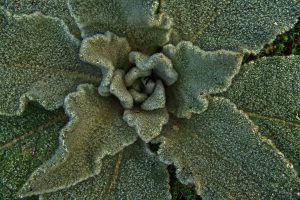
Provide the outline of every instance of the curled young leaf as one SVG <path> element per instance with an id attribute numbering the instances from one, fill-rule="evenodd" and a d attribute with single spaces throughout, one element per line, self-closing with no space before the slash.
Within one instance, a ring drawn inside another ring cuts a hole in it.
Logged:
<path id="1" fill-rule="evenodd" d="M 20 196 L 26 196 L 48 192 L 51 192 L 68 187 L 84 180 L 99 173 L 101 168 L 101 159 L 107 155 L 114 155 L 128 145 L 133 143 L 137 139 L 137 135 L 132 128 L 128 127 L 126 123 L 122 120 L 122 107 L 114 99 L 101 97 L 97 92 L 96 88 L 88 84 L 78 86 L 78 91 L 70 94 L 66 97 L 65 108 L 67 113 L 71 119 L 67 126 L 61 131 L 60 140 L 60 146 L 56 153 L 52 158 L 37 169 L 31 176 L 20 192 Z"/>
<path id="2" fill-rule="evenodd" d="M 116 155 L 114 156 L 107 156 L 102 161 L 102 167 L 100 173 L 96 176 L 74 186 L 54 193 L 46 194 L 42 195 L 42 199 L 48 200 L 67 199 L 101 199 L 105 200 L 112 199 L 137 199 L 152 200 L 156 199 L 163 200 L 171 200 L 171 194 L 169 193 L 168 174 L 166 169 L 166 165 L 160 162 L 156 156 L 150 152 L 142 142 L 140 141 L 127 147 Z"/>
<path id="3" fill-rule="evenodd" d="M 205 96 L 209 94 L 215 94 L 226 90 L 229 86 L 233 77 L 238 73 L 243 56 L 239 53 L 224 51 L 206 52 L 195 46 L 190 42 L 180 42 L 176 47 L 172 45 L 166 45 L 163 50 L 164 54 L 171 59 L 174 68 L 178 74 L 178 80 L 173 85 L 168 87 L 166 91 L 167 95 L 167 106 L 169 111 L 173 113 L 178 117 L 190 118 L 192 113 L 202 113 L 207 107 L 208 103 Z"/>
<path id="4" fill-rule="evenodd" d="M 0 63 L 0 114 L 11 115 L 21 114 L 24 110 L 28 99 L 36 101 L 47 109 L 52 110 L 62 106 L 64 98 L 68 93 L 76 89 L 76 86 L 81 83 L 98 83 L 100 79 L 98 70 L 81 62 L 78 57 L 79 45 L 79 41 L 70 35 L 64 23 L 60 19 L 45 16 L 40 13 L 36 13 L 31 15 L 16 16 L 4 27 L 4 31 L 0 32 L 0 42 L 1 40 L 0 51 L 1 56 Z"/>
<path id="5" fill-rule="evenodd" d="M 151 56 L 148 56 L 143 54 L 139 52 L 131 52 L 129 56 L 129 58 L 130 62 L 135 63 L 138 69 L 145 71 L 149 70 L 153 70 L 156 76 L 157 76 L 162 79 L 165 84 L 169 86 L 175 83 L 178 77 L 178 76 L 177 72 L 173 69 L 172 61 L 163 54 L 161 53 L 156 53 Z"/>
<path id="6" fill-rule="evenodd" d="M 164 135 L 161 140 L 162 142 L 159 154 L 162 160 L 169 164 L 172 163 L 177 167 L 177 176 L 184 184 L 194 183 L 198 194 L 205 199 L 297 199 L 300 190 L 300 186 L 297 175 L 290 164 L 276 148 L 267 140 L 258 133 L 256 128 L 246 115 L 242 112 L 238 110 L 234 104 L 225 99 L 219 98 L 213 98 L 209 103 L 208 109 L 199 115 L 195 115 L 190 119 L 174 119 L 162 131 Z"/>
<path id="7" fill-rule="evenodd" d="M 109 96 L 110 92 L 110 86 L 113 75 L 115 70 L 119 68 L 126 70 L 129 65 L 128 55 L 131 49 L 126 39 L 118 36 L 110 32 L 106 32 L 105 34 L 98 34 L 88 38 L 84 39 L 81 45 L 80 52 L 80 57 L 82 61 L 89 63 L 96 66 L 100 68 L 102 73 L 102 79 L 101 84 L 99 87 L 99 93 L 103 96 Z"/>

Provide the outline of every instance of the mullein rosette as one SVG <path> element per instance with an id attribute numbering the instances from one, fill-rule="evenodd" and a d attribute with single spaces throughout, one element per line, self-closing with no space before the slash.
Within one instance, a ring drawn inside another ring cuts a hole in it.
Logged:
<path id="1" fill-rule="evenodd" d="M 162 1 L 152 0 L 131 1 L 115 0 L 70 0 L 53 3 L 46 3 L 45 7 L 55 8 L 62 5 L 67 8 L 55 11 L 48 9 L 36 9 L 43 12 L 26 13 L 26 9 L 14 15 L 8 7 L 2 7 L 0 38 L 0 84 L 0 112 L 3 116 L 4 126 L 9 116 L 23 115 L 29 101 L 36 101 L 47 110 L 55 110 L 63 106 L 70 120 L 60 131 L 58 148 L 53 156 L 34 171 L 18 192 L 19 197 L 38 195 L 43 199 L 171 199 L 167 166 L 173 164 L 176 168 L 177 177 L 183 184 L 194 184 L 197 192 L 204 199 L 295 199 L 299 197 L 300 185 L 298 176 L 299 166 L 300 121 L 296 117 L 300 110 L 300 63 L 300 56 L 262 58 L 256 61 L 242 65 L 243 53 L 247 51 L 258 52 L 264 44 L 273 40 L 275 36 L 291 28 L 300 14 L 300 1 L 278 1 L 271 3 L 265 0 L 249 2 L 242 0 L 234 2 L 216 2 L 212 0 L 202 2 L 183 0 Z M 159 151 L 150 151 L 150 144 L 159 144 Z M 21 1 L 21 7 L 28 4 Z"/>

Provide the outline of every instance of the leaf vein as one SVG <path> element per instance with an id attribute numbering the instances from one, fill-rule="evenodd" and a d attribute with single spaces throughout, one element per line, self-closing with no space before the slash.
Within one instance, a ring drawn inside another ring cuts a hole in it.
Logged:
<path id="1" fill-rule="evenodd" d="M 259 119 L 267 120 L 271 121 L 275 121 L 282 124 L 292 126 L 299 128 L 300 128 L 300 122 L 299 124 L 291 121 L 288 121 L 281 119 L 273 117 L 261 115 L 256 113 L 248 112 L 244 112 L 250 117 L 251 117 Z"/>
<path id="2" fill-rule="evenodd" d="M 111 181 L 107 191 L 107 193 L 106 191 L 107 195 L 105 199 L 108 199 L 109 197 L 109 195 L 113 189 L 113 188 L 115 185 L 117 181 L 119 175 L 121 162 L 123 157 L 123 151 L 121 151 L 118 155 L 118 156 L 114 169 L 114 171 L 111 177 L 112 181 Z"/>
<path id="3" fill-rule="evenodd" d="M 22 69 L 26 68 L 47 69 L 52 74 L 63 74 L 66 76 L 68 76 L 74 78 L 74 76 L 80 79 L 87 80 L 89 81 L 96 82 L 100 81 L 98 77 L 94 75 L 88 74 L 81 72 L 74 71 L 65 69 L 54 68 L 42 66 L 43 65 L 38 65 L 32 66 L 34 65 L 27 65 L 17 64 L 13 66 L 16 68 Z"/>
<path id="4" fill-rule="evenodd" d="M 46 123 L 39 126 L 25 133 L 9 142 L 1 146 L 0 147 L 0 151 L 1 151 L 10 147 L 22 140 L 35 134 L 44 129 L 49 127 L 57 122 L 61 120 L 63 120 L 67 117 L 66 116 L 62 114 L 58 116 L 56 116 L 49 121 L 46 122 Z"/>

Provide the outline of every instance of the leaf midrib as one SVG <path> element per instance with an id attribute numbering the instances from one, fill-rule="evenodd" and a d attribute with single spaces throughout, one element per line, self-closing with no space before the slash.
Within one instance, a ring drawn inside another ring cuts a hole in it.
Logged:
<path id="1" fill-rule="evenodd" d="M 279 118 L 272 117 L 259 114 L 251 112 L 243 112 L 246 114 L 250 117 L 256 118 L 259 119 L 271 121 L 275 121 L 279 124 L 287 125 L 289 126 L 293 126 L 299 128 L 300 128 L 300 123 L 296 123 L 291 121 L 284 120 Z"/>
<path id="2" fill-rule="evenodd" d="M 66 117 L 62 112 L 61 114 L 52 118 L 41 125 L 37 127 L 35 127 L 29 131 L 26 132 L 19 136 L 20 137 L 15 138 L 11 141 L 4 144 L 5 145 L 0 146 L 0 151 L 4 150 L 12 146 L 20 141 L 33 135 L 38 133 L 44 129 L 45 129 L 56 123 L 65 119 L 66 119 Z"/>
<path id="3" fill-rule="evenodd" d="M 55 75 L 58 74 L 62 74 L 65 76 L 71 77 L 72 78 L 76 77 L 82 80 L 87 80 L 93 82 L 100 82 L 100 73 L 98 78 L 96 75 L 88 74 L 83 72 L 79 72 L 75 70 L 74 71 L 66 69 L 56 68 L 47 67 L 44 65 L 28 65 L 20 64 L 16 64 L 12 67 L 19 69 L 20 70 L 25 70 L 24 68 L 38 69 L 39 70 L 46 69 L 46 71 L 50 71 L 50 73 Z"/>

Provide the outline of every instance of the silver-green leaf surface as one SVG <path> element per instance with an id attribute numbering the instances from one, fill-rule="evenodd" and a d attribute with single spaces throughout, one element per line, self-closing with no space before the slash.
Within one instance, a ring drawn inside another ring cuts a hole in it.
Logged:
<path id="1" fill-rule="evenodd" d="M 102 73 L 102 77 L 101 84 L 99 87 L 99 93 L 103 96 L 110 96 L 110 86 L 113 76 L 115 70 L 119 68 L 123 69 L 127 69 L 129 65 L 129 61 L 128 56 L 131 49 L 126 39 L 118 36 L 110 32 L 106 32 L 105 34 L 98 34 L 91 37 L 85 38 L 82 42 L 80 50 L 80 57 L 82 61 L 89 63 L 100 68 Z"/>
<path id="2" fill-rule="evenodd" d="M 234 104 L 223 98 L 212 98 L 209 103 L 208 109 L 199 115 L 195 115 L 190 119 L 174 119 L 163 131 L 162 144 L 159 153 L 162 160 L 169 164 L 173 163 L 177 168 L 177 176 L 184 184 L 193 183 L 196 185 L 196 189 L 203 199 L 295 199 L 299 196 L 300 186 L 299 181 L 296 173 L 291 166 L 292 166 L 283 156 L 270 142 L 261 136 L 254 125 L 244 113 L 238 110 Z"/>
<path id="3" fill-rule="evenodd" d="M 269 43 L 278 35 L 288 30 L 294 26 L 300 13 L 300 2 L 297 0 L 276 0 L 272 1 L 266 0 L 237 0 L 233 1 L 229 0 L 220 1 L 216 0 L 170 0 L 166 1 L 162 1 L 161 12 L 165 12 L 173 18 L 174 22 L 174 30 L 172 36 L 172 42 L 176 43 L 182 40 L 187 40 L 193 42 L 204 50 L 217 50 L 222 49 L 236 51 L 248 50 L 257 52 L 262 48 L 264 44 Z"/>
<path id="4" fill-rule="evenodd" d="M 21 116 L 0 116 L 0 185 L 0 199 L 17 199 L 17 193 L 19 190 L 29 177 L 31 173 L 45 161 L 51 158 L 51 157 L 58 145 L 58 133 L 59 131 L 67 121 L 67 117 L 61 109 L 49 112 L 38 106 L 34 105 L 30 105 Z"/>
<path id="5" fill-rule="evenodd" d="M 95 34 L 104 33 L 107 31 L 111 31 L 119 36 L 128 38 L 130 45 L 135 49 L 142 49 L 146 51 L 162 45 L 168 42 L 171 29 L 172 22 L 170 18 L 164 14 L 159 12 L 159 0 L 101 0 L 69 0 L 69 3 L 72 14 L 75 18 L 82 32 L 83 38 L 95 35 Z"/>
<path id="6" fill-rule="evenodd" d="M 220 94 L 232 100 L 239 108 L 246 112 L 253 121 L 259 126 L 261 133 L 273 141 L 277 148 L 282 151 L 287 158 L 292 162 L 295 168 L 300 174 L 300 121 L 299 117 L 300 113 L 300 56 L 289 56 L 287 57 L 278 57 L 264 58 L 242 66 L 241 72 L 234 80 L 232 85 L 225 94 Z"/>
<path id="7" fill-rule="evenodd" d="M 107 155 L 114 155 L 128 145 L 133 143 L 137 139 L 137 135 L 133 129 L 129 127 L 122 119 L 122 108 L 115 99 L 107 98 L 103 98 L 97 93 L 97 89 L 94 86 L 85 84 L 78 87 L 78 91 L 70 94 L 66 97 L 65 108 L 67 113 L 70 117 L 70 121 L 66 127 L 61 131 L 60 140 L 60 146 L 55 155 L 49 161 L 45 163 L 35 171 L 20 192 L 22 196 L 51 192 L 68 187 L 95 175 L 99 173 L 101 168 L 101 159 Z"/>
<path id="8" fill-rule="evenodd" d="M 176 47 L 172 45 L 168 45 L 164 46 L 163 52 L 172 62 L 174 68 L 178 74 L 178 78 L 176 82 L 167 88 L 167 106 L 169 111 L 173 113 L 178 117 L 190 118 L 193 113 L 201 113 L 207 108 L 208 102 L 206 98 L 207 94 L 215 94 L 226 90 L 229 86 L 233 77 L 237 74 L 243 57 L 242 54 L 234 52 L 219 50 L 221 51 L 207 52 L 202 50 L 198 47 L 189 42 L 184 41 L 179 43 Z"/>
<path id="9" fill-rule="evenodd" d="M 28 0 L 4 0 L 0 2 L 0 6 L 7 10 L 11 13 L 15 15 L 26 14 L 31 14 L 35 12 L 40 12 L 46 15 L 59 18 L 63 20 L 66 24 L 70 30 L 70 31 L 75 37 L 80 38 L 80 31 L 75 22 L 75 21 L 71 15 L 68 8 L 68 0 L 58 0 L 44 1 L 38 0 L 40 1 Z"/>
<path id="10" fill-rule="evenodd" d="M 57 18 L 45 16 L 39 13 L 29 15 L 11 16 L 8 23 L 0 33 L 0 53 L 1 57 L 0 62 L 0 114 L 10 115 L 21 114 L 24 110 L 29 99 L 38 102 L 47 109 L 53 110 L 63 105 L 63 101 L 65 96 L 72 91 L 76 90 L 77 85 L 81 83 L 92 83 L 97 84 L 100 79 L 100 71 L 81 62 L 78 57 L 79 47 L 79 41 L 72 36 L 63 22 Z"/>
<path id="11" fill-rule="evenodd" d="M 104 158 L 100 173 L 96 176 L 78 184 L 78 185 L 53 193 L 42 195 L 42 199 L 53 200 L 60 199 L 64 200 L 73 199 L 92 199 L 115 200 L 124 199 L 129 200 L 136 199 L 155 200 L 153 199 L 166 200 L 171 199 L 171 196 L 169 192 L 168 175 L 165 165 L 159 161 L 157 157 L 147 149 L 145 144 L 139 141 L 134 144 L 130 145 L 114 156 L 108 156 Z"/>
<path id="12" fill-rule="evenodd" d="M 147 143 L 149 142 L 156 137 L 160 135 L 163 126 L 168 123 L 169 117 L 169 116 L 168 112 L 166 108 L 161 108 L 163 109 L 158 109 L 150 111 L 140 109 L 126 110 L 124 111 L 123 120 L 127 122 L 128 126 L 135 128 L 135 129 L 137 133 L 143 141 Z"/>

